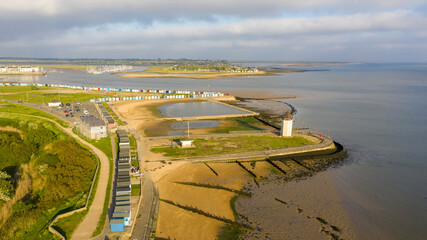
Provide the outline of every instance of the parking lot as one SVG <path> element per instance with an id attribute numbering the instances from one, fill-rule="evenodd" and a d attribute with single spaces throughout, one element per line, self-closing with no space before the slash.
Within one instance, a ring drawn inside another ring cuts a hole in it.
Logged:
<path id="1" fill-rule="evenodd" d="M 72 124 L 73 124 L 77 123 L 80 119 L 81 116 L 86 116 L 93 115 L 98 118 L 102 119 L 97 109 L 96 108 L 94 103 L 85 102 L 81 103 L 79 102 L 75 102 L 77 103 L 63 103 L 61 107 L 44 107 L 49 109 L 49 112 L 58 117 Z"/>

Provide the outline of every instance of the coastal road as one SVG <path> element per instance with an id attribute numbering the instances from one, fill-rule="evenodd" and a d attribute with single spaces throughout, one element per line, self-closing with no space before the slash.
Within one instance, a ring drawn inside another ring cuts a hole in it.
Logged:
<path id="1" fill-rule="evenodd" d="M 110 165 L 108 157 L 100 150 L 91 144 L 82 139 L 78 136 L 72 132 L 72 128 L 65 128 L 60 125 L 52 119 L 31 115 L 20 114 L 16 115 L 21 115 L 33 117 L 43 119 L 51 122 L 61 129 L 69 135 L 78 141 L 87 146 L 96 154 L 100 161 L 99 172 L 99 179 L 96 190 L 94 188 L 95 196 L 91 206 L 88 211 L 87 215 L 81 223 L 74 232 L 71 239 L 81 240 L 82 239 L 90 239 L 92 236 L 92 234 L 95 230 L 102 213 L 105 199 L 108 180 L 109 174 L 109 165 Z M 32 105 L 28 104 L 21 104 L 29 107 L 33 107 Z"/>
<path id="2" fill-rule="evenodd" d="M 135 240 L 141 240 L 150 239 L 151 231 L 153 223 L 152 219 L 153 219 L 155 212 L 156 205 L 158 201 L 158 197 L 157 190 L 149 172 L 143 171 L 144 182 L 142 188 L 142 202 L 138 210 L 138 214 L 135 221 L 135 226 L 130 239 Z M 134 128 L 128 127 L 128 131 L 135 137 L 137 144 L 138 156 L 140 160 L 140 168 L 141 170 L 145 168 L 143 161 L 144 157 L 143 140 L 143 136 L 138 132 Z"/>

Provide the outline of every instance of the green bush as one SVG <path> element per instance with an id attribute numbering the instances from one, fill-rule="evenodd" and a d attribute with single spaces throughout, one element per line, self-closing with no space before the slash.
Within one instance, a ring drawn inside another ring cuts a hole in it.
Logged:
<path id="1" fill-rule="evenodd" d="M 0 228 L 0 239 L 54 239 L 47 229 L 48 224 L 59 211 L 81 207 L 82 200 L 86 198 L 96 166 L 96 161 L 91 152 L 83 148 L 73 139 L 67 137 L 51 123 L 43 120 L 27 121 L 20 119 L 10 119 L 0 118 L 0 126 L 11 126 L 19 130 L 18 132 L 8 131 L 0 131 L 0 186 L 1 192 L 6 199 L 13 197 L 13 185 L 10 176 L 14 174 L 19 170 L 21 176 L 28 175 L 30 191 L 19 201 L 12 205 L 11 215 Z"/>
<path id="2" fill-rule="evenodd" d="M 2 179 L 0 179 L 0 200 L 7 201 L 11 200 L 10 199 L 13 195 L 14 191 L 13 186 L 10 181 Z"/>

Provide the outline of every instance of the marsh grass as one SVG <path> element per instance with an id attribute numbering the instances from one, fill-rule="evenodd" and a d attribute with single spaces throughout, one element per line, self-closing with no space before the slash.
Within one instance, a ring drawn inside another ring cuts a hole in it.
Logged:
<path id="1" fill-rule="evenodd" d="M 189 157 L 236 153 L 271 150 L 291 147 L 295 147 L 312 144 L 312 142 L 302 137 L 283 138 L 279 137 L 261 136 L 242 136 L 238 137 L 230 137 L 207 140 L 203 139 L 195 139 L 194 142 L 195 148 L 181 148 L 176 146 L 172 148 L 169 146 L 156 147 L 151 149 L 152 152 L 157 153 L 162 153 L 168 157 Z"/>

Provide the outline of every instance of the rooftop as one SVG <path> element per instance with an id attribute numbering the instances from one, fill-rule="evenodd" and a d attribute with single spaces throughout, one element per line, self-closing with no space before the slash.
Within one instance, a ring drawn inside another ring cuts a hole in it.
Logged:
<path id="1" fill-rule="evenodd" d="M 286 120 L 293 120 L 293 118 L 292 114 L 288 111 L 284 114 L 283 119 Z"/>
<path id="2" fill-rule="evenodd" d="M 81 116 L 81 121 L 84 123 L 89 125 L 90 127 L 105 126 L 105 122 L 103 120 L 99 119 L 92 115 L 88 116 Z"/>

